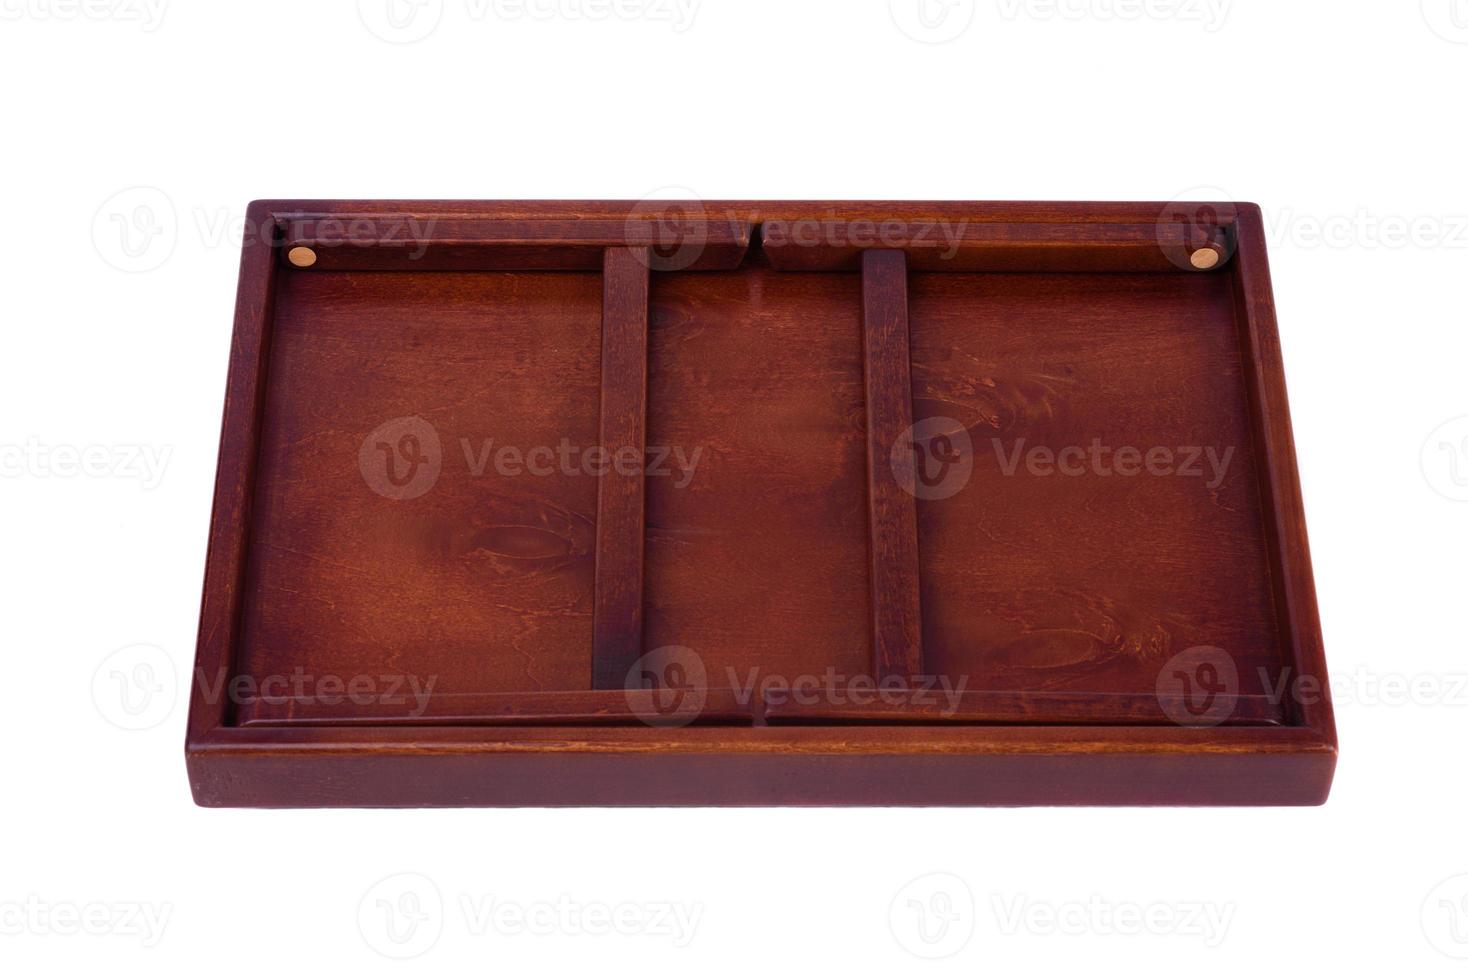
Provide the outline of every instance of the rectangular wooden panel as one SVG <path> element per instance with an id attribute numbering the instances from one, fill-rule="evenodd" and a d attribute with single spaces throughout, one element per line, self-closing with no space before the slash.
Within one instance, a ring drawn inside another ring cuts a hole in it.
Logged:
<path id="1" fill-rule="evenodd" d="M 1236 667 L 1240 694 L 1262 694 L 1274 684 L 1283 649 L 1275 620 L 1255 447 L 1251 436 L 1228 279 L 1216 276 L 1032 274 L 916 274 L 911 293 L 914 405 L 926 425 L 964 437 L 964 460 L 918 504 L 927 668 L 982 689 L 1154 693 L 1162 665 L 1184 650 L 1203 646 L 1223 650 Z"/>
<path id="2" fill-rule="evenodd" d="M 647 379 L 648 296 L 649 257 L 646 248 L 606 248 L 603 280 L 602 341 L 602 371 L 599 445 L 604 463 L 598 486 L 592 657 L 592 687 L 621 689 L 633 664 L 642 654 L 643 611 L 644 486 Z"/>
<path id="3" fill-rule="evenodd" d="M 561 690 L 586 685 L 592 642 L 592 596 L 597 479 L 580 468 L 551 467 L 537 476 L 538 451 L 598 443 L 600 276 L 583 273 L 377 273 L 357 275 L 281 269 L 275 297 L 269 372 L 256 451 L 252 525 L 234 663 L 243 690 L 284 682 L 309 698 L 321 684 L 434 685 L 436 691 Z"/>
<path id="4" fill-rule="evenodd" d="M 658 274 L 652 282 L 648 440 L 655 466 L 647 481 L 646 648 L 682 647 L 696 652 L 711 687 L 748 687 L 831 671 L 842 679 L 872 673 L 860 276 L 852 274 L 789 276 L 756 265 L 736 273 Z"/>
<path id="5" fill-rule="evenodd" d="M 211 806 L 630 804 L 1303 804 L 1325 799 L 1335 765 L 1335 737 L 1259 209 L 1229 202 L 526 202 L 261 201 L 248 214 L 263 233 L 244 248 L 186 754 L 196 801 Z"/>
<path id="6" fill-rule="evenodd" d="M 907 268 L 902 251 L 881 249 L 865 251 L 862 260 L 864 363 L 867 427 L 867 479 L 875 677 L 911 677 L 922 672 L 915 486 L 909 358 Z"/>

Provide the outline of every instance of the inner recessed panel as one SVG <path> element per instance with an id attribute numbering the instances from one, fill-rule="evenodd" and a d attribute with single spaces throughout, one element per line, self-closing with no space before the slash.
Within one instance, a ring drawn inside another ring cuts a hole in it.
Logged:
<path id="1" fill-rule="evenodd" d="M 777 682 L 833 671 L 847 677 L 871 672 L 860 278 L 853 274 L 783 274 L 756 264 L 740 272 L 653 275 L 651 296 L 647 443 L 650 454 L 668 453 L 669 473 L 649 475 L 646 486 L 645 646 L 679 645 L 694 650 L 707 666 L 710 685 L 743 687 L 754 677 Z"/>
<path id="2" fill-rule="evenodd" d="M 1278 668 L 1281 657 L 1239 346 L 1228 275 L 937 274 L 910 278 L 913 403 L 921 439 L 918 505 L 925 665 L 928 672 L 963 678 L 971 691 L 1149 692 L 1169 658 L 1194 646 L 1222 648 L 1237 665 L 1242 693 L 1264 693 L 1259 667 Z"/>
<path id="3" fill-rule="evenodd" d="M 585 469 L 583 452 L 598 441 L 601 281 L 596 273 L 317 273 L 282 270 L 279 274 L 237 668 L 257 685 L 293 677 L 308 696 L 335 677 L 381 693 L 385 684 L 432 685 L 435 694 L 582 689 L 588 687 L 597 477 Z"/>

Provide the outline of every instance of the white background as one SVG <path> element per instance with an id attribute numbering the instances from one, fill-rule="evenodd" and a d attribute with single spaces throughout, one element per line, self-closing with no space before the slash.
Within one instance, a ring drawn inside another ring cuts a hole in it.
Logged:
<path id="1" fill-rule="evenodd" d="M 377 3 L 168 3 L 161 9 L 130 0 L 0 0 L 4 212 L 0 336 L 0 571 L 4 834 L 0 849 L 0 971 L 15 977 L 102 970 L 113 976 L 399 976 L 414 968 L 450 975 L 1038 975 L 1235 977 L 1246 971 L 1461 976 L 1468 950 L 1464 835 L 1464 605 L 1468 520 L 1464 426 L 1434 431 L 1468 412 L 1463 95 L 1468 81 L 1468 4 L 1238 1 L 1217 6 L 1124 0 L 932 4 L 925 21 L 905 0 L 825 3 L 706 0 L 695 8 L 630 2 L 616 11 L 532 2 L 529 8 L 431 0 L 405 30 L 428 36 L 400 44 Z M 1263 205 L 1342 752 L 1333 798 L 1317 809 L 1172 810 L 212 811 L 193 807 L 183 767 L 184 679 L 191 670 L 244 206 L 254 197 L 639 198 L 671 185 L 707 198 L 1240 199 Z M 416 884 L 428 919 L 400 946 L 374 925 L 378 900 Z M 651 928 L 631 935 L 592 935 L 578 914 L 622 905 Z M 478 919 L 489 902 L 538 917 L 535 933 Z M 691 934 L 655 921 L 669 907 L 698 918 Z M 127 703 L 113 681 L 157 668 Z M 928 904 L 931 945 L 919 933 L 909 899 Z M 72 474 L 66 454 L 91 448 L 91 474 Z M 161 476 L 125 461 L 135 449 L 163 461 Z M 1140 908 L 1159 934 L 1117 927 Z M 128 255 L 117 221 L 135 222 Z"/>

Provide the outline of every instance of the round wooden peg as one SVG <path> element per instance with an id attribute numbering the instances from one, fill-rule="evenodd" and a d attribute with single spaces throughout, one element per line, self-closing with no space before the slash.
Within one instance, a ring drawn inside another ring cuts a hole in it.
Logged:
<path id="1" fill-rule="evenodd" d="M 304 246 L 295 246 L 288 251 L 287 258 L 292 265 L 302 269 L 312 266 L 317 260 L 317 255 L 312 248 Z M 1195 265 L 1196 263 L 1196 252 L 1195 254 Z"/>

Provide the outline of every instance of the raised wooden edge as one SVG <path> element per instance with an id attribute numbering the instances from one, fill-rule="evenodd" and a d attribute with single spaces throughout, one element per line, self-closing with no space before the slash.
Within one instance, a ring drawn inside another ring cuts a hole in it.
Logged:
<path id="1" fill-rule="evenodd" d="M 1290 697 L 1290 722 L 1306 727 L 1334 747 L 1337 740 L 1291 422 L 1261 212 L 1255 204 L 1241 204 L 1235 230 L 1237 254 L 1234 263 L 1234 296 L 1245 355 L 1245 380 L 1260 460 L 1262 509 L 1270 545 L 1272 570 L 1278 603 L 1281 633 L 1291 653 L 1293 676 L 1284 678 L 1291 692 L 1302 678 L 1311 681 L 1309 697 Z"/>
<path id="2" fill-rule="evenodd" d="M 762 248 L 772 267 L 781 271 L 856 271 L 866 250 L 897 250 L 907 256 L 909 269 L 916 272 L 1163 272 L 1210 273 L 1225 268 L 1230 251 L 1228 226 L 1159 221 L 1143 224 L 1106 223 L 965 222 L 961 223 L 892 218 L 880 222 L 839 220 L 816 222 L 769 220 L 760 225 Z M 1201 268 L 1194 255 L 1210 255 L 1210 263 Z"/>
<path id="3" fill-rule="evenodd" d="M 714 222 L 682 216 L 562 219 L 512 219 L 442 217 L 429 214 L 341 214 L 284 218 L 284 262 L 318 272 L 343 271 L 600 271 L 603 252 L 613 246 L 644 247 L 649 266 L 660 271 L 699 271 L 737 268 L 751 241 L 751 225 L 735 220 Z M 296 261 L 298 251 L 308 259 Z"/>
<path id="4" fill-rule="evenodd" d="M 900 250 L 875 249 L 863 253 L 861 261 L 865 406 L 867 425 L 867 481 L 873 653 L 876 678 L 911 677 L 922 671 L 916 498 L 913 494 L 915 461 L 910 450 L 912 419 L 906 258 Z M 906 484 L 899 480 L 899 470 L 907 474 Z"/>
<path id="5" fill-rule="evenodd" d="M 255 201 L 248 209 L 247 222 L 259 231 L 258 237 L 247 238 L 242 252 L 207 554 L 188 727 L 190 741 L 228 722 L 231 706 L 227 700 L 209 696 L 208 677 L 228 677 L 232 672 L 252 506 L 262 400 L 266 380 L 276 269 L 277 229 L 267 204 Z"/>
<path id="6" fill-rule="evenodd" d="M 874 687 L 836 691 L 765 691 L 760 716 L 770 725 L 868 722 L 887 724 L 993 724 L 1074 725 L 1083 716 L 1089 725 L 1176 726 L 1193 714 L 1182 697 L 1146 693 L 955 691 L 936 686 L 915 686 L 903 689 Z M 1281 705 L 1267 695 L 1237 695 L 1221 725 L 1279 725 L 1282 720 Z"/>
<path id="7" fill-rule="evenodd" d="M 753 708 L 731 689 L 688 692 L 636 688 L 624 690 L 590 690 L 460 693 L 434 693 L 417 700 L 412 696 L 354 698 L 345 694 L 326 702 L 319 696 L 260 697 L 251 700 L 249 719 L 243 726 L 331 726 L 558 725 L 639 724 L 657 727 L 690 724 L 752 724 Z"/>
<path id="8" fill-rule="evenodd" d="M 645 531 L 645 484 L 643 470 L 646 431 L 649 270 L 647 248 L 613 247 L 605 250 L 602 326 L 602 363 L 600 420 L 600 446 L 614 457 L 627 452 L 635 456 L 635 467 L 609 466 L 599 478 L 595 554 L 591 687 L 602 689 L 623 687 L 630 669 L 643 652 L 643 587 Z"/>
<path id="9" fill-rule="evenodd" d="M 1334 748 L 1305 730 L 1275 727 L 1178 728 L 1174 727 L 876 726 L 651 728 L 643 726 L 414 728 L 406 739 L 402 729 L 333 727 L 229 728 L 208 732 L 188 747 L 187 759 L 195 801 L 202 806 L 316 807 L 321 806 L 801 805 L 1316 805 L 1327 797 L 1335 762 Z"/>
<path id="10" fill-rule="evenodd" d="M 391 696 L 349 694 L 253 696 L 241 702 L 249 710 L 239 726 L 457 726 L 641 724 L 655 726 L 714 723 L 751 725 L 879 723 L 889 725 L 970 725 L 1013 724 L 1075 726 L 1077 717 L 1087 717 L 1086 725 L 1173 726 L 1192 714 L 1181 697 L 1161 697 L 1140 693 L 1092 692 L 1021 692 L 954 690 L 937 685 L 883 683 L 830 690 L 766 688 L 754 692 L 729 689 L 647 689 L 395 694 Z M 1266 695 L 1237 696 L 1226 717 L 1200 727 L 1282 724 L 1282 704 Z"/>
<path id="11" fill-rule="evenodd" d="M 504 220 L 619 219 L 678 220 L 688 216 L 712 222 L 821 221 L 945 220 L 984 223 L 998 222 L 1076 224 L 1113 223 L 1150 225 L 1178 214 L 1222 225 L 1232 224 L 1239 208 L 1252 206 L 1230 202 L 1186 201 L 1067 201 L 797 200 L 653 199 L 638 200 L 374 199 L 270 199 L 253 202 L 281 221 L 315 217 L 400 216 Z"/>

